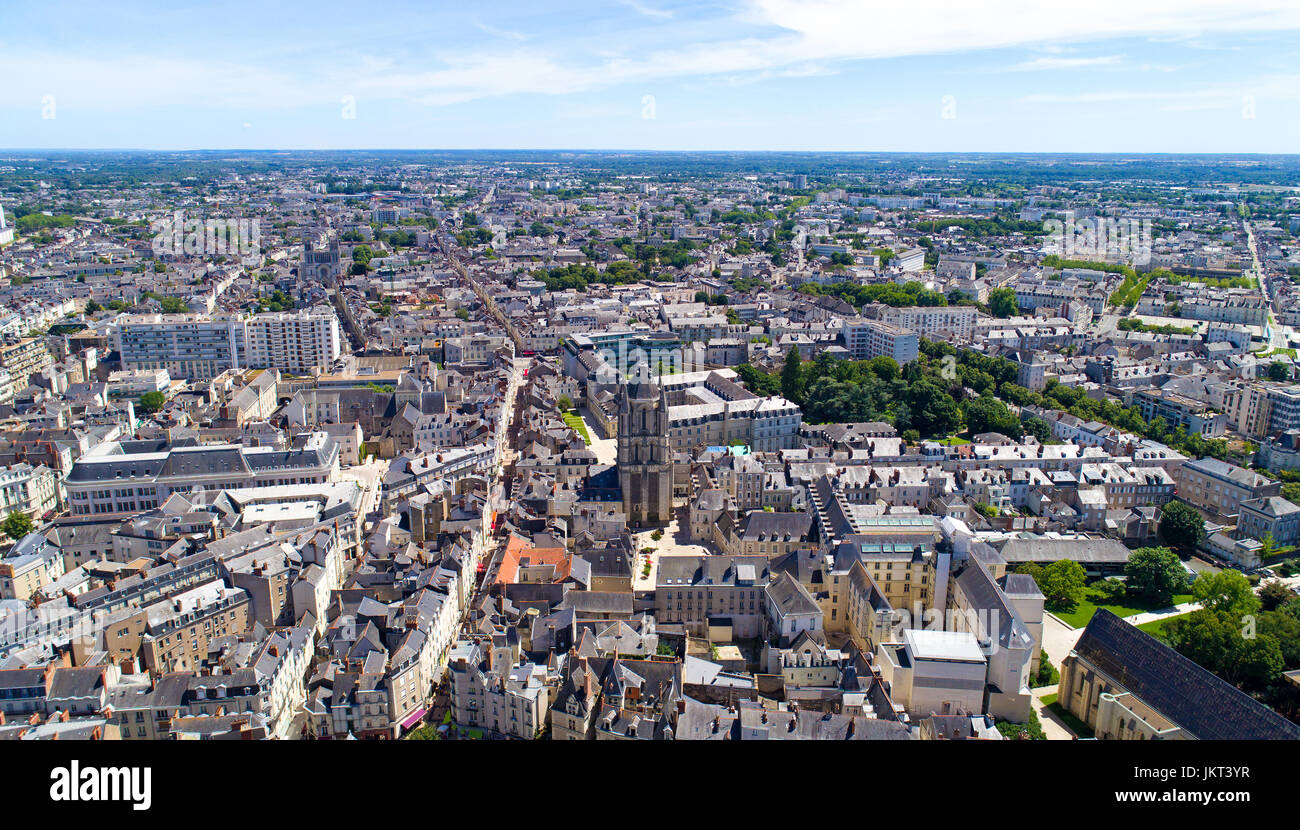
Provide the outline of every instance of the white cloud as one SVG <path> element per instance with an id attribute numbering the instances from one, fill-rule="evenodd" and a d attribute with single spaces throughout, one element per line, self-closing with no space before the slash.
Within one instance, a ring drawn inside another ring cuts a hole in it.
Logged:
<path id="1" fill-rule="evenodd" d="M 1112 67 L 1121 65 L 1126 57 L 1122 55 L 1111 55 L 1109 56 L 1068 58 L 1043 57 L 1028 61 L 1008 67 L 1007 71 L 1016 72 L 1029 72 L 1049 70 L 1068 70 L 1098 67 Z"/>
<path id="2" fill-rule="evenodd" d="M 1134 102 L 1162 102 L 1165 111 L 1183 111 L 1197 109 L 1216 109 L 1238 104 L 1247 96 L 1261 100 L 1287 101 L 1300 99 L 1300 75 L 1275 75 L 1254 79 L 1235 85 L 1222 84 L 1191 90 L 1109 90 L 1067 94 L 1041 93 L 1028 95 L 1017 99 L 1016 103 L 1040 105 L 1077 105 Z"/>
<path id="3" fill-rule="evenodd" d="M 517 42 L 522 42 L 528 39 L 528 35 L 523 33 L 495 28 L 479 22 L 475 24 L 477 28 L 487 34 Z"/>
<path id="4" fill-rule="evenodd" d="M 620 4 L 635 11 L 640 14 L 645 16 L 665 19 L 673 17 L 673 11 L 661 9 L 649 6 L 635 0 L 619 0 Z"/>
<path id="5" fill-rule="evenodd" d="M 0 106 L 38 106 L 41 94 L 55 94 L 63 105 L 103 111 L 138 106 L 187 104 L 220 107 L 277 108 L 336 103 L 340 93 L 355 90 L 359 98 L 403 99 L 436 107 L 501 96 L 563 94 L 686 78 L 761 79 L 832 73 L 839 62 L 1010 48 L 1027 49 L 1050 55 L 1019 64 L 1017 72 L 1117 66 L 1122 56 L 1062 57 L 1069 45 L 1133 36 L 1194 38 L 1205 33 L 1300 31 L 1300 3 L 1292 0 L 1150 0 L 1091 0 L 1076 12 L 1041 0 L 1006 0 L 998 10 L 966 0 L 910 0 L 906 3 L 868 4 L 853 0 L 745 0 L 745 5 L 722 20 L 646 24 L 647 28 L 588 35 L 577 25 L 542 43 L 541 35 L 528 36 L 479 24 L 480 30 L 513 42 L 466 49 L 431 42 L 420 54 L 385 53 L 385 57 L 306 53 L 288 62 L 254 55 L 185 53 L 179 57 L 124 55 L 112 49 L 68 54 L 20 48 L 0 52 Z M 675 13 L 627 0 L 642 16 L 665 20 Z"/>

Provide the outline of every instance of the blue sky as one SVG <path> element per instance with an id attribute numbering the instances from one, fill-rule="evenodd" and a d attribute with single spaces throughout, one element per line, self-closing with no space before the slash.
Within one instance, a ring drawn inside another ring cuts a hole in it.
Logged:
<path id="1" fill-rule="evenodd" d="M 781 0 L 440 3 L 235 2 L 179 8 L 173 3 L 40 2 L 10 3 L 0 14 L 0 148 L 574 148 L 901 151 L 1298 152 L 1300 143 L 1300 1 L 1289 0 L 1095 0 L 1073 4 L 1023 0 L 889 0 Z"/>

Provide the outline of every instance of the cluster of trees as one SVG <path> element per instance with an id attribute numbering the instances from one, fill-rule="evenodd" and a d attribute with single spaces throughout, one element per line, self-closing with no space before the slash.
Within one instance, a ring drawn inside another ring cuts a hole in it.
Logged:
<path id="1" fill-rule="evenodd" d="M 755 394 L 770 395 L 779 394 L 799 404 L 808 423 L 883 421 L 893 423 L 906 438 L 947 437 L 966 425 L 974 432 L 998 432 L 1019 438 L 1027 428 L 1045 441 L 1051 430 L 1038 418 L 1036 425 L 1020 421 L 994 393 L 1000 384 L 1016 378 L 1018 370 L 1012 362 L 971 352 L 959 352 L 947 344 L 921 340 L 921 355 L 902 369 L 891 357 L 879 357 L 865 361 L 840 361 L 824 353 L 810 361 L 803 361 L 793 347 L 779 375 L 763 372 L 747 364 L 737 368 L 741 379 Z M 969 388 L 975 390 L 979 396 L 967 398 Z"/>
<path id="2" fill-rule="evenodd" d="M 1189 575 L 1177 554 L 1168 547 L 1144 547 L 1134 550 L 1125 566 L 1125 593 L 1129 598 L 1142 602 L 1148 607 L 1158 608 L 1171 606 L 1174 596 L 1188 591 Z"/>
<path id="3" fill-rule="evenodd" d="M 1020 311 L 1014 289 L 1007 287 L 1000 287 L 989 292 L 988 299 L 988 307 L 993 316 L 1001 318 L 1006 318 L 1018 315 Z"/>
<path id="4" fill-rule="evenodd" d="M 1124 280 L 1108 299 L 1109 305 L 1131 308 L 1135 306 L 1141 297 L 1150 281 L 1151 276 L 1139 277 L 1134 273 L 1126 274 Z"/>
<path id="5" fill-rule="evenodd" d="M 364 275 L 369 269 L 369 264 L 373 256 L 373 250 L 367 245 L 360 245 L 353 248 L 351 255 L 353 262 L 349 272 L 354 275 Z"/>
<path id="6" fill-rule="evenodd" d="M 1286 713 L 1296 711 L 1297 695 L 1282 676 L 1284 672 L 1300 667 L 1300 601 L 1278 582 L 1269 583 L 1257 596 L 1245 575 L 1235 570 L 1226 570 L 1213 574 L 1203 574 L 1191 585 L 1192 595 L 1204 606 L 1199 610 L 1170 620 L 1164 625 L 1163 636 L 1173 648 L 1223 679 L 1253 694 Z"/>
<path id="7" fill-rule="evenodd" d="M 943 293 L 926 289 L 920 281 L 911 281 L 901 286 L 894 283 L 863 285 L 842 283 L 820 286 L 814 283 L 802 283 L 798 290 L 803 294 L 836 296 L 857 307 L 872 303 L 880 303 L 896 307 L 917 306 L 945 306 L 949 303 Z"/>
<path id="8" fill-rule="evenodd" d="M 458 244 L 466 248 L 472 247 L 474 245 L 487 245 L 492 241 L 493 235 L 490 230 L 480 227 L 467 228 L 455 234 L 455 238 Z"/>
<path id="9" fill-rule="evenodd" d="M 1062 270 L 1067 269 L 1085 269 L 1099 271 L 1108 273 L 1135 274 L 1132 268 L 1124 265 L 1084 260 L 1066 259 L 1054 254 L 1043 257 L 1042 265 L 1046 267 Z"/>
<path id="10" fill-rule="evenodd" d="M 145 292 L 141 295 L 143 299 L 149 299 L 156 300 L 160 305 L 163 313 L 173 314 L 186 313 L 190 310 L 185 302 L 177 297 L 167 297 L 151 292 Z"/>
<path id="11" fill-rule="evenodd" d="M 1074 609 L 1085 597 L 1086 585 L 1086 573 L 1079 563 L 1069 560 L 1059 560 L 1042 567 L 1034 562 L 1020 566 L 1016 571 L 1032 576 L 1044 596 L 1045 606 L 1048 610 L 1068 612 Z"/>
<path id="12" fill-rule="evenodd" d="M 1160 535 L 1162 540 L 1186 557 L 1190 557 L 1205 537 L 1204 520 L 1196 509 L 1182 502 L 1170 502 L 1161 509 Z"/>
<path id="13" fill-rule="evenodd" d="M 281 290 L 277 289 L 268 297 L 261 297 L 258 301 L 258 310 L 264 312 L 276 312 L 292 310 L 295 306 L 295 301 L 288 295 Z"/>
<path id="14" fill-rule="evenodd" d="M 399 229 L 393 232 L 385 234 L 380 232 L 375 234 L 375 240 L 392 248 L 407 247 L 411 247 L 417 244 L 417 234 L 411 231 Z M 489 242 L 491 237 L 489 233 Z"/>
<path id="15" fill-rule="evenodd" d="M 1225 288 L 1256 288 L 1257 282 L 1254 277 L 1227 277 L 1219 278 L 1198 276 L 1192 277 L 1181 276 L 1167 269 L 1153 269 L 1153 276 L 1162 277 L 1171 284 L 1181 284 L 1185 282 L 1201 283 L 1210 287 Z"/>
<path id="16" fill-rule="evenodd" d="M 1162 334 L 1179 334 L 1190 335 L 1194 333 L 1193 328 L 1175 326 L 1170 324 L 1160 325 L 1147 324 L 1136 318 L 1121 318 L 1117 324 L 1117 328 L 1124 331 L 1135 331 Z"/>
<path id="17" fill-rule="evenodd" d="M 961 426 L 961 414 L 956 404 L 945 388 L 910 363 L 905 373 L 892 358 L 878 357 L 868 361 L 839 361 L 824 353 L 813 361 L 803 362 L 792 347 L 775 388 L 784 396 L 800 405 L 806 420 L 812 423 L 867 421 L 889 421 L 902 431 L 915 430 L 921 435 L 948 435 Z M 773 394 L 771 380 L 759 380 L 754 389 L 761 394 Z M 757 371 L 751 368 L 741 373 L 742 379 L 751 379 Z"/>
<path id="18" fill-rule="evenodd" d="M 752 224 L 777 219 L 775 215 L 768 211 L 756 212 L 733 209 L 719 214 L 713 218 L 716 223 L 739 225 Z"/>
<path id="19" fill-rule="evenodd" d="M 917 227 L 934 234 L 952 227 L 959 227 L 974 237 L 1005 236 L 1018 233 L 1028 236 L 1042 236 L 1048 233 L 1041 222 L 996 217 L 992 218 L 952 217 L 919 222 Z"/>
<path id="20" fill-rule="evenodd" d="M 702 303 L 709 305 L 728 305 L 728 299 L 725 294 L 711 294 L 705 291 L 697 291 L 694 296 L 695 302 Z"/>
<path id="21" fill-rule="evenodd" d="M 19 215 L 16 211 L 14 223 L 19 234 L 28 235 L 38 230 L 53 228 L 64 228 L 71 227 L 75 221 L 74 217 L 66 214 L 54 215 L 48 215 L 38 212 L 28 213 Z"/>
<path id="22" fill-rule="evenodd" d="M 1167 547 L 1145 547 L 1134 550 L 1125 568 L 1125 580 L 1101 579 L 1092 584 L 1092 588 L 1103 602 L 1115 603 L 1126 600 L 1141 603 L 1144 607 L 1161 608 L 1172 604 L 1175 596 L 1187 593 L 1190 582 L 1188 574 L 1177 554 Z M 1070 612 L 1088 595 L 1087 574 L 1079 563 L 1069 560 L 1060 560 L 1044 566 L 1032 562 L 1019 566 L 1016 572 L 1032 576 L 1043 594 L 1046 608 L 1051 611 Z"/>
<path id="23" fill-rule="evenodd" d="M 589 284 L 597 283 L 612 285 L 631 283 L 647 279 L 666 280 L 672 279 L 665 275 L 650 276 L 639 268 L 638 263 L 633 261 L 617 261 L 609 264 L 604 271 L 598 271 L 594 266 L 575 263 L 552 269 L 535 272 L 534 276 L 543 282 L 549 291 L 559 291 L 573 289 L 584 292 Z"/>

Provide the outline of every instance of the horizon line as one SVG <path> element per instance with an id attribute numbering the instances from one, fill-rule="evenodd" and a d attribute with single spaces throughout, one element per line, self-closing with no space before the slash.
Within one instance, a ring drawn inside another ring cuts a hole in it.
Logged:
<path id="1" fill-rule="evenodd" d="M 25 147 L 0 147 L 0 153 L 304 153 L 439 153 L 593 153 L 606 154 L 625 153 L 666 155 L 691 153 L 708 154 L 775 155 L 973 155 L 1062 156 L 1176 156 L 1300 158 L 1300 152 L 1288 153 L 1249 151 L 1134 151 L 1115 150 L 1099 151 L 1064 150 L 859 150 L 829 149 L 811 150 L 769 149 L 651 149 L 629 148 L 499 148 L 487 147 L 463 148 L 454 147 L 400 148 L 355 147 L 349 148 L 307 148 L 243 147 L 221 148 L 77 147 L 42 148 Z"/>

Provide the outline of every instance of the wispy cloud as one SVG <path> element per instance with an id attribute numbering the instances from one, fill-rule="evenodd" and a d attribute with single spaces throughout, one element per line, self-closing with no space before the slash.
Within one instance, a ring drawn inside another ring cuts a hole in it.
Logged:
<path id="1" fill-rule="evenodd" d="M 1049 93 L 1037 93 L 1020 97 L 1015 103 L 1035 105 L 1083 105 L 1140 102 L 1162 103 L 1165 111 L 1184 111 L 1196 109 L 1217 109 L 1239 104 L 1246 98 L 1274 101 L 1290 101 L 1300 99 L 1300 75 L 1274 75 L 1249 79 L 1237 84 L 1221 84 L 1181 90 L 1107 90 L 1065 94 Z"/>
<path id="2" fill-rule="evenodd" d="M 692 79 L 766 79 L 831 74 L 844 62 L 1007 49 L 1031 49 L 1046 54 L 1013 67 L 1016 72 L 1113 68 L 1124 65 L 1121 54 L 1081 57 L 1064 49 L 1119 38 L 1300 31 L 1300 2 L 1286 0 L 1148 0 L 1091 0 L 1077 16 L 1040 0 L 1007 0 L 997 15 L 981 4 L 948 0 L 910 0 L 906 3 L 864 4 L 857 0 L 740 0 L 742 5 L 718 18 L 681 20 L 688 13 L 622 0 L 644 18 L 675 19 L 672 24 L 624 25 L 589 33 L 577 25 L 531 36 L 478 23 L 479 30 L 511 43 L 428 44 L 423 48 L 394 48 L 381 58 L 319 50 L 284 59 L 246 50 L 208 51 L 179 44 L 169 57 L 163 51 L 134 54 L 110 47 L 94 52 L 16 46 L 0 53 L 0 105 L 19 101 L 25 106 L 48 92 L 92 111 L 184 102 L 192 105 L 278 108 L 325 103 L 336 105 L 341 93 L 439 106 L 517 95 L 559 95 L 602 90 L 621 85 Z"/>
<path id="3" fill-rule="evenodd" d="M 495 28 L 483 23 L 479 22 L 475 24 L 477 28 L 487 34 L 497 37 L 519 42 L 528 40 L 529 36 L 523 33 Z"/>
<path id="4" fill-rule="evenodd" d="M 1122 55 L 1109 55 L 1110 56 L 1064 58 L 1058 57 L 1042 57 L 1010 66 L 1006 71 L 1015 72 L 1029 72 L 1059 70 L 1070 70 L 1100 67 L 1114 67 L 1122 65 L 1126 57 Z"/>
<path id="5" fill-rule="evenodd" d="M 674 16 L 672 11 L 649 6 L 635 0 L 619 0 L 620 4 L 644 16 L 668 19 Z"/>

